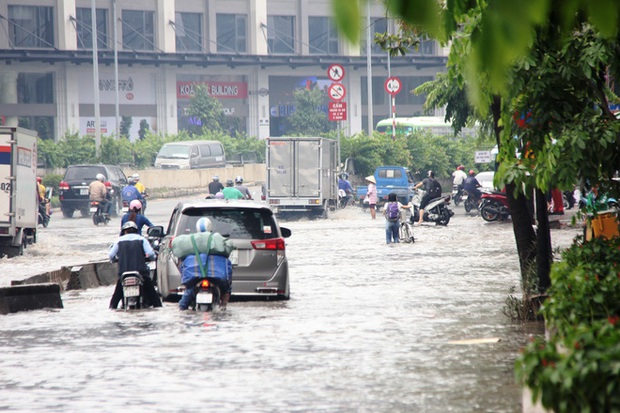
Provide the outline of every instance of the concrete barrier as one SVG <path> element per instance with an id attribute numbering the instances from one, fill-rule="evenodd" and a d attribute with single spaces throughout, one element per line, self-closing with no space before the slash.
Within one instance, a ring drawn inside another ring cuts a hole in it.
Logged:
<path id="1" fill-rule="evenodd" d="M 62 301 L 60 295 L 60 285 L 52 283 L 44 283 L 42 284 L 33 284 L 0 288 L 0 314 L 3 315 L 20 311 L 24 311 L 47 308 L 63 308 Z"/>

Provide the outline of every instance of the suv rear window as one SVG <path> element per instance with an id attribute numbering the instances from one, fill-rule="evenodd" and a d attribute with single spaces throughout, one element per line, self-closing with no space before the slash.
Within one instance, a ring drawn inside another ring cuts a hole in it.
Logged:
<path id="1" fill-rule="evenodd" d="M 247 209 L 238 209 L 226 208 L 222 209 L 210 208 L 206 209 L 194 208 L 188 208 L 183 213 L 179 220 L 175 233 L 178 235 L 192 233 L 196 232 L 195 226 L 199 218 L 203 217 L 207 217 L 211 219 L 213 223 L 213 231 L 233 239 L 265 239 L 277 237 L 277 229 L 271 213 L 265 210 Z"/>
<path id="2" fill-rule="evenodd" d="M 93 166 L 85 166 L 83 167 L 69 167 L 66 171 L 65 175 L 64 180 L 76 180 L 95 181 L 97 173 L 102 173 L 107 178 L 105 168 L 101 167 Z"/>

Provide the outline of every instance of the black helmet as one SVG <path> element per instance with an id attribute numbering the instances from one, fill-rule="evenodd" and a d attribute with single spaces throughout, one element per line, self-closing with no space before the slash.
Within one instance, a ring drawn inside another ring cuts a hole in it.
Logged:
<path id="1" fill-rule="evenodd" d="M 434 172 L 431 170 L 430 169 L 427 173 L 427 176 L 430 178 L 434 178 Z"/>
<path id="2" fill-rule="evenodd" d="M 229 178 L 226 182 L 226 186 L 229 187 L 230 187 L 234 186 L 234 182 L 230 179 Z"/>

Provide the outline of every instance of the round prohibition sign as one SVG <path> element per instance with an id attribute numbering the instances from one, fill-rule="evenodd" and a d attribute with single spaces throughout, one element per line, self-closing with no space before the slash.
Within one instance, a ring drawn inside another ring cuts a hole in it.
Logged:
<path id="1" fill-rule="evenodd" d="M 345 98 L 346 92 L 345 88 L 342 84 L 336 83 L 334 83 L 329 86 L 328 91 L 329 96 L 332 100 L 336 101 L 340 101 Z"/>
<path id="2" fill-rule="evenodd" d="M 397 94 L 401 91 L 402 85 L 401 80 L 396 77 L 390 77 L 386 80 L 385 85 L 385 89 L 387 93 L 393 96 Z"/>
<path id="3" fill-rule="evenodd" d="M 345 75 L 345 71 L 343 66 L 339 64 L 333 64 L 329 66 L 327 74 L 329 79 L 333 81 L 334 82 L 339 82 L 343 79 Z"/>

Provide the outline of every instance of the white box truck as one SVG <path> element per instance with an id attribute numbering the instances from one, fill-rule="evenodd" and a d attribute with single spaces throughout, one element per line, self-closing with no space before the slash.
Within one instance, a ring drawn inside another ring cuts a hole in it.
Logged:
<path id="1" fill-rule="evenodd" d="M 12 257 L 23 254 L 23 250 L 26 245 L 36 242 L 36 235 L 38 219 L 38 202 L 36 176 L 37 170 L 37 136 L 36 132 L 16 127 L 0 126 L 0 256 Z"/>
<path id="2" fill-rule="evenodd" d="M 330 139 L 318 137 L 276 137 L 267 139 L 267 147 L 266 162 L 267 172 L 266 195 L 267 201 L 276 214 L 295 213 L 300 213 L 327 218 L 330 211 L 336 210 L 338 203 L 338 186 L 337 182 L 338 152 L 337 141 Z"/>

